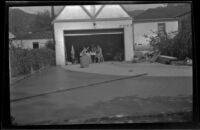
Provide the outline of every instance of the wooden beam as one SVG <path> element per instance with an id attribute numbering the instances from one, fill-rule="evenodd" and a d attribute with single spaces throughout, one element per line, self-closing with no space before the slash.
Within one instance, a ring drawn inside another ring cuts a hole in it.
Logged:
<path id="1" fill-rule="evenodd" d="M 126 13 L 129 17 L 131 17 L 126 9 L 120 4 L 120 6 Z"/>
<path id="2" fill-rule="evenodd" d="M 85 7 L 81 5 L 81 8 L 88 14 L 91 19 L 93 19 L 93 16 L 89 13 L 87 9 L 85 9 Z"/>
<path id="3" fill-rule="evenodd" d="M 129 17 L 125 17 L 123 18 L 99 18 L 94 20 L 97 21 L 116 21 L 127 20 L 131 20 L 133 19 Z M 93 19 L 71 19 L 67 20 L 58 20 L 54 22 L 94 22 Z"/>
<path id="4" fill-rule="evenodd" d="M 101 11 L 103 9 L 105 5 L 102 5 L 98 11 L 95 15 L 94 18 L 96 18 Z"/>
<path id="5" fill-rule="evenodd" d="M 56 20 L 57 18 L 64 9 L 66 6 L 64 6 L 53 19 L 51 23 L 52 25 Z"/>

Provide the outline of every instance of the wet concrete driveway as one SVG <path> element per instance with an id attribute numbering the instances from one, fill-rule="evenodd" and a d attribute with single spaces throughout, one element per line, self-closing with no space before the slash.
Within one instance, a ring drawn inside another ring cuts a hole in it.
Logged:
<path id="1" fill-rule="evenodd" d="M 66 91 L 37 96 L 32 98 L 15 101 L 14 100 L 47 92 L 56 90 L 76 87 L 93 83 L 121 78 L 124 76 L 114 76 L 95 74 L 76 72 L 66 70 L 60 67 L 51 67 L 26 79 L 15 84 L 10 87 L 11 103 L 11 115 L 15 118 L 14 122 L 20 125 L 37 124 L 63 124 L 80 123 L 93 118 L 99 118 L 107 116 L 131 116 L 148 115 L 161 113 L 187 111 L 192 111 L 192 77 L 161 77 L 145 76 L 102 84 Z"/>

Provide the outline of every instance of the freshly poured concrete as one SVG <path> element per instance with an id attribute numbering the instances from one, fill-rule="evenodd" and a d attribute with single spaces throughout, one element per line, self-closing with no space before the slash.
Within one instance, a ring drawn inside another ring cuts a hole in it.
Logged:
<path id="1" fill-rule="evenodd" d="M 129 76 L 136 75 L 144 73 L 148 73 L 148 76 L 192 76 L 192 67 L 190 66 L 183 66 L 167 65 L 156 63 L 130 63 L 112 62 L 106 62 L 102 63 L 90 64 L 89 68 L 80 68 L 80 66 L 79 64 L 75 65 L 61 66 L 64 68 L 68 70 L 82 72 L 92 73 L 110 75 L 114 75 Z"/>
<path id="2" fill-rule="evenodd" d="M 102 84 L 62 92 L 45 95 L 19 101 L 11 102 L 11 115 L 15 118 L 15 122 L 20 125 L 35 124 L 51 124 L 70 123 L 70 121 L 77 123 L 81 120 L 106 116 L 125 114 L 126 115 L 141 115 L 156 114 L 162 112 L 174 112 L 187 110 L 192 111 L 192 102 L 187 100 L 177 101 L 175 100 L 173 104 L 169 102 L 161 102 L 156 104 L 156 100 L 168 97 L 173 97 L 176 99 L 183 97 L 191 97 L 192 93 L 192 76 L 182 76 L 146 76 L 123 80 Z M 10 87 L 11 93 L 11 99 L 21 98 L 39 94 L 49 91 L 80 86 L 86 84 L 119 78 L 123 76 L 115 76 L 76 72 L 67 70 L 58 66 L 54 67 L 48 68 L 33 76 L 15 84 Z M 114 100 L 119 101 L 118 105 L 108 105 Z M 121 100 L 129 96 L 130 101 Z M 149 98 L 155 98 L 155 100 L 148 101 Z M 102 107 L 102 109 L 96 109 Z"/>

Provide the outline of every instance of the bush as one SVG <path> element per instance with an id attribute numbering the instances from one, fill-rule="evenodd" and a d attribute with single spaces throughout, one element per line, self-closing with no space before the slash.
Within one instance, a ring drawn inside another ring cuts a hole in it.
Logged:
<path id="1" fill-rule="evenodd" d="M 50 65 L 55 65 L 55 52 L 53 50 L 45 48 L 36 49 L 30 50 L 18 48 L 12 48 L 10 49 L 11 67 L 11 75 L 14 76 L 22 75 L 26 74 L 31 73 L 31 69 L 36 70 L 40 69 L 42 67 Z"/>
<path id="2" fill-rule="evenodd" d="M 188 57 L 192 59 L 192 34 L 191 21 L 191 17 L 189 14 L 186 18 L 181 20 L 181 27 L 178 33 L 174 32 L 168 33 L 164 38 L 159 36 L 157 33 L 155 36 L 145 36 L 145 37 L 150 39 L 150 45 L 152 46 L 153 50 L 159 50 L 161 54 L 166 55 L 177 57 L 180 60 L 182 60 Z M 173 33 L 174 33 L 178 34 L 174 37 L 171 37 L 171 34 L 174 35 Z"/>
<path id="3" fill-rule="evenodd" d="M 46 48 L 51 49 L 55 51 L 55 45 L 53 41 L 49 40 L 46 44 Z"/>
<path id="4" fill-rule="evenodd" d="M 191 32 L 187 32 L 187 34 L 185 31 L 181 31 L 174 37 L 172 39 L 168 33 L 166 37 L 161 37 L 157 35 L 158 36 L 150 37 L 149 36 L 150 42 L 150 44 L 153 49 L 153 51 L 158 50 L 162 55 L 166 55 L 176 57 L 180 60 L 182 60 L 186 58 L 187 57 L 192 58 L 192 37 Z"/>
<path id="5" fill-rule="evenodd" d="M 181 24 L 181 29 L 177 36 L 173 39 L 174 43 L 174 49 L 177 49 L 177 51 L 174 50 L 174 55 L 178 57 L 180 59 L 185 59 L 185 57 L 188 57 L 192 59 L 192 36 L 191 23 L 190 19 L 192 18 L 188 18 L 188 19 L 182 21 Z"/>

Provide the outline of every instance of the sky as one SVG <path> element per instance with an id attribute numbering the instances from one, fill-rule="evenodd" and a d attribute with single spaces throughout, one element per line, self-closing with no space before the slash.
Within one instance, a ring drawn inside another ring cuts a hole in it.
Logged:
<path id="1" fill-rule="evenodd" d="M 123 5 L 126 9 L 127 11 L 140 10 L 145 10 L 151 8 L 155 8 L 161 6 L 165 6 L 162 4 L 125 4 L 127 5 Z M 31 13 L 36 14 L 38 12 L 42 12 L 46 10 L 50 10 L 52 8 L 49 6 L 31 6 L 27 7 L 11 7 L 13 8 L 17 8 L 22 10 L 28 13 Z M 63 7 L 61 6 L 55 6 L 55 13 L 59 12 L 59 10 Z"/>

